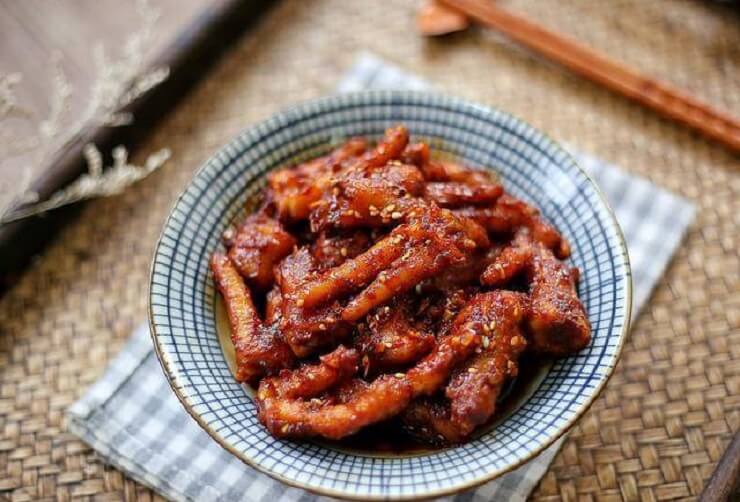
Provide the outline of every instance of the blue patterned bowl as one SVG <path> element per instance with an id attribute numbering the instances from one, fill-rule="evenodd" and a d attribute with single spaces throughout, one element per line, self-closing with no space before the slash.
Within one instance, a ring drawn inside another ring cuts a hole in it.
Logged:
<path id="1" fill-rule="evenodd" d="M 157 353 L 175 393 L 190 414 L 219 443 L 248 464 L 288 484 L 331 496 L 361 499 L 432 497 L 455 492 L 486 482 L 530 460 L 569 429 L 595 399 L 613 371 L 628 330 L 631 300 L 631 277 L 626 249 L 618 224 L 596 186 L 563 149 L 535 129 L 502 112 L 457 99 L 426 93 L 380 91 L 336 96 L 305 103 L 278 114 L 243 133 L 211 158 L 200 170 L 177 201 L 165 225 L 153 260 L 150 290 L 150 325 Z M 521 400 L 491 428 L 459 447 L 405 455 L 376 455 L 337 448 L 322 443 L 285 441 L 273 438 L 259 422 L 249 389 L 235 382 L 219 338 L 217 296 L 208 269 L 209 256 L 220 246 L 220 234 L 243 213 L 245 203 L 264 186 L 264 174 L 272 169 L 322 154 L 344 138 L 359 135 L 378 138 L 388 126 L 404 122 L 413 134 L 430 142 L 437 154 L 454 156 L 471 165 L 495 168 L 509 192 L 535 205 L 572 243 L 572 262 L 582 270 L 580 293 L 593 327 L 593 342 L 578 355 L 555 361 Z"/>

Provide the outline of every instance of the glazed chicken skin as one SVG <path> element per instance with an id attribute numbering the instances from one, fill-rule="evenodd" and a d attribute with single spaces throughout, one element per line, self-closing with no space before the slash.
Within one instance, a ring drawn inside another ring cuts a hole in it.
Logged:
<path id="1" fill-rule="evenodd" d="M 563 357 L 581 350 L 590 342 L 591 330 L 586 312 L 577 295 L 578 271 L 562 261 L 570 255 L 569 243 L 532 206 L 508 194 L 492 172 L 432 158 L 428 144 L 412 141 L 405 126 L 392 126 L 375 146 L 356 137 L 324 156 L 270 173 L 261 208 L 224 234 L 225 252 L 216 252 L 210 261 L 214 282 L 226 306 L 237 363 L 236 380 L 256 386 L 259 419 L 274 436 L 288 438 L 322 437 L 334 440 L 345 438 L 372 424 L 388 423 L 429 444 L 442 445 L 461 443 L 494 418 L 505 383 L 518 376 L 520 356 L 527 351 L 538 357 Z"/>

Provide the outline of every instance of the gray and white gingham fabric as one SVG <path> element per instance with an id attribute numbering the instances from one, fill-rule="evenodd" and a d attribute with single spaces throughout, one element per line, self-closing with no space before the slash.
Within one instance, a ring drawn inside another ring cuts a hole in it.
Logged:
<path id="1" fill-rule="evenodd" d="M 141 325 L 100 380 L 68 410 L 68 428 L 101 454 L 103 458 L 135 479 L 173 500 L 213 500 L 278 501 L 311 500 L 321 498 L 299 489 L 290 488 L 249 467 L 223 449 L 202 430 L 180 404 L 168 385 L 152 347 L 147 325 Z M 610 202 L 624 231 L 632 266 L 635 316 L 665 269 L 693 217 L 694 209 L 689 202 L 658 187 L 648 181 L 631 175 L 601 161 L 571 149 L 579 162 L 594 178 Z M 529 463 L 483 486 L 449 499 L 472 501 L 499 499 L 524 501 L 546 470 L 562 443 L 561 439 Z M 429 84 L 368 54 L 363 54 L 337 87 L 339 92 L 368 89 L 426 89 Z"/>

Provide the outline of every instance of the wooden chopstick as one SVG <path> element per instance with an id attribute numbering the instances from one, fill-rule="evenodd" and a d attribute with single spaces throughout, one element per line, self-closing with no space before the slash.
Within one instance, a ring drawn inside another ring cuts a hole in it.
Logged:
<path id="1" fill-rule="evenodd" d="M 707 137 L 723 144 L 735 152 L 740 152 L 740 121 L 707 105 L 669 84 L 644 76 L 596 51 L 586 47 L 574 40 L 548 30 L 524 17 L 513 14 L 495 5 L 494 0 L 437 0 L 443 4 L 461 12 L 478 22 L 498 30 L 517 42 L 561 64 L 578 74 L 587 78 L 654 110 L 664 116 L 688 126 Z"/>
<path id="2" fill-rule="evenodd" d="M 699 502 L 724 502 L 729 500 L 733 494 L 733 490 L 737 487 L 740 476 L 740 430 L 734 436 L 718 463 L 718 465 L 705 486 L 703 491 L 699 498 Z"/>

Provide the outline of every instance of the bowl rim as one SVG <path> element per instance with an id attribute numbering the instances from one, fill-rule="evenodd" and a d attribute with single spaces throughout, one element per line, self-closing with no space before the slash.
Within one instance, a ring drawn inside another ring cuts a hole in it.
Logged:
<path id="1" fill-rule="evenodd" d="M 557 432 L 553 433 L 539 446 L 505 467 L 493 470 L 464 483 L 451 483 L 446 487 L 415 494 L 392 495 L 392 500 L 414 500 L 434 498 L 450 495 L 474 488 L 508 473 L 532 460 L 573 428 L 598 398 L 615 371 L 622 354 L 632 322 L 633 285 L 630 260 L 623 232 L 614 212 L 603 193 L 591 175 L 585 171 L 567 149 L 544 132 L 509 112 L 441 92 L 409 90 L 365 90 L 325 96 L 302 101 L 280 109 L 266 118 L 248 126 L 228 142 L 221 146 L 202 163 L 182 189 L 173 203 L 163 224 L 152 255 L 147 296 L 147 309 L 149 329 L 155 352 L 169 385 L 184 408 L 202 429 L 223 448 L 250 467 L 291 487 L 299 488 L 315 494 L 349 500 L 389 500 L 388 495 L 355 493 L 305 484 L 272 471 L 236 449 L 231 443 L 220 436 L 200 414 L 196 412 L 187 395 L 182 389 L 167 353 L 161 345 L 154 320 L 152 297 L 156 261 L 165 232 L 169 225 L 175 210 L 193 183 L 224 149 L 255 130 L 266 126 L 278 117 L 298 113 L 305 109 L 331 103 L 342 97 L 359 99 L 364 97 L 381 96 L 403 99 L 418 97 L 430 97 L 463 107 L 472 107 L 487 114 L 495 115 L 519 123 L 524 132 L 538 136 L 548 147 L 553 148 L 561 154 L 566 162 L 570 162 L 592 187 L 615 229 L 619 251 L 624 263 L 624 322 L 619 333 L 613 364 L 608 367 L 601 381 L 565 424 Z"/>

